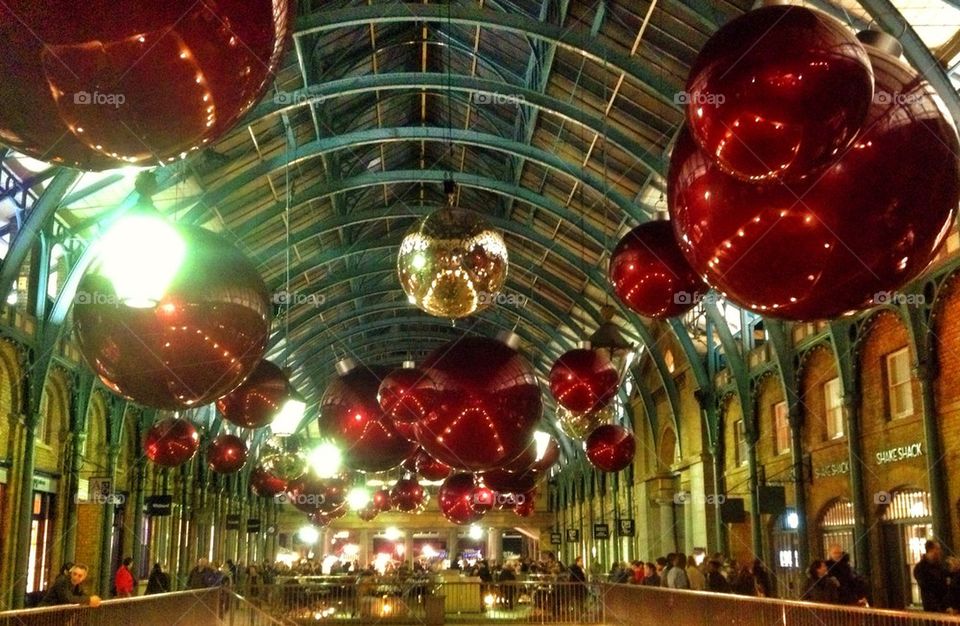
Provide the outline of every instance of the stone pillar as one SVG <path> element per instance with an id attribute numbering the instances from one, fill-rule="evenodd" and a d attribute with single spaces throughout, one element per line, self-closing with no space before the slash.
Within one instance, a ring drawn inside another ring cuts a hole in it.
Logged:
<path id="1" fill-rule="evenodd" d="M 365 529 L 362 529 L 359 534 L 359 546 L 358 559 L 361 567 L 364 568 L 370 564 L 371 540 L 369 530 Z"/>
<path id="2" fill-rule="evenodd" d="M 491 561 L 491 563 L 495 561 L 500 562 L 502 559 L 502 531 L 498 528 L 490 527 L 487 532 L 487 546 L 486 550 L 487 554 L 487 559 Z"/>

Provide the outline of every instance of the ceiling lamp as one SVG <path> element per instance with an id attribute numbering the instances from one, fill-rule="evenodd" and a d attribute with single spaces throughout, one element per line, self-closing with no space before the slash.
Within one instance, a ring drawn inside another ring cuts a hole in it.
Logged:
<path id="1" fill-rule="evenodd" d="M 0 4 L 0 24 L 4 24 L 0 47 L 0 96 L 5 104 L 0 111 L 0 138 L 13 149 L 41 160 L 87 170 L 165 164 L 201 150 L 230 130 L 257 103 L 272 84 L 295 12 L 288 0 L 219 0 L 215 2 L 129 2 L 117 11 L 104 10 L 105 3 L 73 3 L 70 11 L 61 10 L 64 5 L 52 0 L 8 0 Z"/>
<path id="2" fill-rule="evenodd" d="M 303 421 L 306 411 L 306 400 L 299 392 L 288 383 L 287 396 L 275 417 L 270 425 L 272 433 L 277 436 L 290 436 L 297 432 Z"/>
<path id="3" fill-rule="evenodd" d="M 421 219 L 408 231 L 401 244 L 398 259 L 398 271 L 400 283 L 410 302 L 433 316 L 456 319 L 469 316 L 488 307 L 494 303 L 506 280 L 508 267 L 507 247 L 501 234 L 487 225 L 476 213 L 454 207 L 455 197 L 453 180 L 446 180 L 444 184 L 448 200 L 448 206 Z"/>

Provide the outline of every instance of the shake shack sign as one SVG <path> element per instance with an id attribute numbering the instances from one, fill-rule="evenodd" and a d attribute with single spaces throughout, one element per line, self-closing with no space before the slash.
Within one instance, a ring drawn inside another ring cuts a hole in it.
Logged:
<path id="1" fill-rule="evenodd" d="M 878 465 L 881 465 L 898 462 L 919 457 L 923 455 L 922 444 L 918 442 L 913 444 L 897 447 L 882 451 L 876 453 L 875 457 Z"/>
<path id="2" fill-rule="evenodd" d="M 849 463 L 846 461 L 816 467 L 814 473 L 816 478 L 831 477 L 841 475 L 845 475 L 849 473 Z"/>

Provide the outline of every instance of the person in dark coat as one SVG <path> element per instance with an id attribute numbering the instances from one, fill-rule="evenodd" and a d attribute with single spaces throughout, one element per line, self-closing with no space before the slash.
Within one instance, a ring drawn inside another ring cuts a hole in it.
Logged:
<path id="1" fill-rule="evenodd" d="M 69 578 L 65 576 L 58 576 L 53 586 L 49 589 L 41 602 L 39 606 L 52 606 L 76 604 L 98 607 L 101 599 L 97 596 L 88 594 L 82 586 L 87 577 L 88 569 L 85 565 L 76 564 L 69 570 Z"/>
<path id="2" fill-rule="evenodd" d="M 960 613 L 960 558 L 951 556 L 946 559 L 946 564 L 948 572 L 948 587 L 945 602 L 947 612 L 951 614 L 956 614 Z"/>
<path id="3" fill-rule="evenodd" d="M 705 590 L 716 593 L 730 593 L 732 590 L 729 582 L 722 572 L 722 562 L 716 559 L 709 561 L 705 578 L 706 583 Z"/>
<path id="4" fill-rule="evenodd" d="M 163 569 L 161 564 L 158 561 L 153 567 L 150 573 L 145 593 L 149 594 L 166 593 L 170 591 L 170 576 Z"/>
<path id="5" fill-rule="evenodd" d="M 864 606 L 868 605 L 867 596 L 867 583 L 854 569 L 850 563 L 850 555 L 844 552 L 840 545 L 836 544 L 830 547 L 829 554 L 830 558 L 826 561 L 830 576 L 834 577 L 840 585 L 840 594 L 839 603 L 845 605 L 857 605 Z"/>
<path id="6" fill-rule="evenodd" d="M 913 575 L 919 586 L 924 612 L 946 612 L 946 599 L 948 588 L 947 572 L 942 560 L 942 549 L 940 543 L 934 540 L 928 540 L 925 545 L 926 552 L 914 568 Z"/>
<path id="7" fill-rule="evenodd" d="M 802 597 L 803 600 L 825 604 L 840 604 L 840 584 L 835 577 L 831 575 L 827 562 L 822 560 L 814 560 L 808 569 L 807 587 Z"/>

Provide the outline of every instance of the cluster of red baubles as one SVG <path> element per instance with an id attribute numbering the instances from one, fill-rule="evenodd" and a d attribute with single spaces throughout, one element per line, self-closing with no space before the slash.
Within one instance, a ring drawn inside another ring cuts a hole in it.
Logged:
<path id="1" fill-rule="evenodd" d="M 798 6 L 771 6 L 752 11 L 722 28 L 704 47 L 692 69 L 686 88 L 686 128 L 679 136 L 670 161 L 668 199 L 673 237 L 666 224 L 648 223 L 637 227 L 618 244 L 610 264 L 610 279 L 619 298 L 636 313 L 660 318 L 678 315 L 697 302 L 707 287 L 700 277 L 735 304 L 761 314 L 799 320 L 831 318 L 877 304 L 920 274 L 934 257 L 945 238 L 960 203 L 960 147 L 956 132 L 932 86 L 898 58 L 900 53 L 877 33 L 862 34 L 859 39 L 828 15 Z"/>

